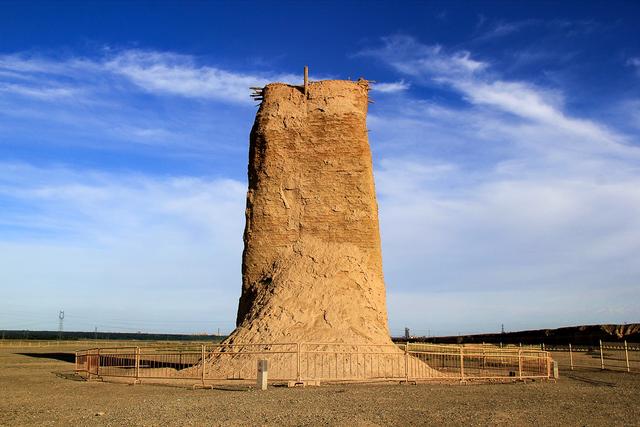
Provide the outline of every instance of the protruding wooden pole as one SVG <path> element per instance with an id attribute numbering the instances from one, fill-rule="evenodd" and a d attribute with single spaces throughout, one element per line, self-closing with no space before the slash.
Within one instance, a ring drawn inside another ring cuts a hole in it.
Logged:
<path id="1" fill-rule="evenodd" d="M 304 66 L 304 92 L 305 98 L 308 94 L 308 66 Z"/>

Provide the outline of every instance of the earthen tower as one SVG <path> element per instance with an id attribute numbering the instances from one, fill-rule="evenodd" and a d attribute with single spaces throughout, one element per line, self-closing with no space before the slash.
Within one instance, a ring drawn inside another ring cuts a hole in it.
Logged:
<path id="1" fill-rule="evenodd" d="M 307 341 L 390 344 L 387 320 L 385 289 L 383 276 L 377 206 L 366 122 L 369 85 L 366 80 L 350 81 L 327 80 L 296 86 L 278 83 L 269 84 L 258 92 L 261 102 L 250 137 L 249 174 L 242 270 L 243 282 L 237 317 L 237 328 L 227 342 L 284 342 Z"/>

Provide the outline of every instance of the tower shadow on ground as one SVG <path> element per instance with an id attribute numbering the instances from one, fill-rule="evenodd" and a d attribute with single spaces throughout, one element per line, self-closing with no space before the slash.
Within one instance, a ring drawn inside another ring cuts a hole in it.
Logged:
<path id="1" fill-rule="evenodd" d="M 69 363 L 75 363 L 75 353 L 51 352 L 49 353 L 15 353 L 17 354 L 30 357 L 39 358 L 45 358 L 50 359 L 57 360 Z"/>

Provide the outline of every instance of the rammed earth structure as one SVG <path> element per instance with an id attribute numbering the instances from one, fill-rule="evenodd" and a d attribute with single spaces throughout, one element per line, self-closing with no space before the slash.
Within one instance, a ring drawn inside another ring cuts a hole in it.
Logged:
<path id="1" fill-rule="evenodd" d="M 237 328 L 228 339 L 227 343 L 276 342 L 328 342 L 390 344 L 382 263 L 377 206 L 366 123 L 369 83 L 364 80 L 355 81 L 331 80 L 306 83 L 303 87 L 274 82 L 258 90 L 257 95 L 261 102 L 250 137 L 247 204 L 242 269 L 243 282 L 237 317 Z"/>

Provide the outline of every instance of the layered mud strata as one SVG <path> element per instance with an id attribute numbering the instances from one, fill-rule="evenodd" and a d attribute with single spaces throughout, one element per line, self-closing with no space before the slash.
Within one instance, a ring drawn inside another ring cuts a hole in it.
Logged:
<path id="1" fill-rule="evenodd" d="M 310 83 L 307 88 L 278 83 L 269 84 L 261 90 L 262 99 L 250 137 L 249 173 L 242 270 L 243 280 L 237 318 L 237 328 L 228 339 L 229 343 L 310 341 L 390 344 L 382 264 L 377 206 L 366 123 L 369 85 L 366 80 L 355 81 L 322 81 Z"/>

